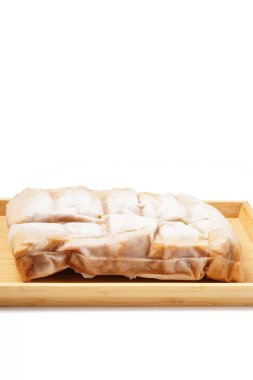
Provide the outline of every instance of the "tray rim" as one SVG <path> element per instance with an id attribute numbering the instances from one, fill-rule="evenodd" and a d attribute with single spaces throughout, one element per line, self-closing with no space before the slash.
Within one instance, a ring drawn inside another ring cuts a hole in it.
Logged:
<path id="1" fill-rule="evenodd" d="M 232 217 L 234 217 L 238 216 L 240 211 L 243 204 L 248 204 L 251 209 L 250 203 L 246 200 L 204 200 L 204 202 L 208 203 L 213 206 L 217 208 L 218 208 L 219 211 L 225 210 L 229 211 L 230 210 Z M 10 198 L 0 198 L 0 216 L 5 216 L 6 208 L 7 203 L 12 199 Z M 231 209 L 232 206 L 232 211 Z"/>
<path id="2" fill-rule="evenodd" d="M 253 283 L 229 283 L 207 282 L 107 282 L 72 283 L 62 282 L 56 283 L 44 282 L 46 283 L 26 282 L 22 283 L 14 282 L 0 282 L 0 306 L 103 306 L 253 306 Z M 220 210 L 225 217 L 234 218 L 239 218 L 249 237 L 253 242 L 253 210 L 248 201 L 216 200 L 218 201 L 205 201 Z M 0 216 L 4 216 L 7 202 L 10 200 L 6 198 L 0 198 Z"/>

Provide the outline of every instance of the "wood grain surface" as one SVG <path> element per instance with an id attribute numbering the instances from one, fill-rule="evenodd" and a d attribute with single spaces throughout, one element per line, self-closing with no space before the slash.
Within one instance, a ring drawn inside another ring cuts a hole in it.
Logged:
<path id="1" fill-rule="evenodd" d="M 147 279 L 130 280 L 120 276 L 102 276 L 91 279 L 83 279 L 81 275 L 75 273 L 71 270 L 67 270 L 49 277 L 24 283 L 16 269 L 14 260 L 8 244 L 5 212 L 6 200 L 0 198 L 0 306 L 253 306 L 253 212 L 248 202 L 208 201 L 215 207 L 221 211 L 229 220 L 241 243 L 242 249 L 242 258 L 246 273 L 246 279 L 244 283 L 220 283 L 212 281 L 188 282 L 172 282 Z"/>

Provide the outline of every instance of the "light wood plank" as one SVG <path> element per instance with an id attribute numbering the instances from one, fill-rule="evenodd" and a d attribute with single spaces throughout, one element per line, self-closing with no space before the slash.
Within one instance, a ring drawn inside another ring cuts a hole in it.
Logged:
<path id="1" fill-rule="evenodd" d="M 246 283 L 227 284 L 209 281 L 191 282 L 170 282 L 146 279 L 131 280 L 118 276 L 108 276 L 85 280 L 79 275 L 70 270 L 65 271 L 49 277 L 24 284 L 17 271 L 7 240 L 6 216 L 0 216 L 0 306 L 253 306 L 253 211 L 247 202 L 220 202 L 210 201 L 210 203 L 219 209 L 229 220 L 241 243 L 243 260 L 246 273 Z M 0 200 L 0 211 L 3 215 L 7 200 Z"/>
<path id="2" fill-rule="evenodd" d="M 244 201 L 205 201 L 217 209 L 227 218 L 238 218 L 243 202 Z"/>
<path id="3" fill-rule="evenodd" d="M 8 199 L 1 199 L 0 197 L 0 216 L 4 216 L 6 212 L 6 205 L 8 201 Z"/>
<path id="4" fill-rule="evenodd" d="M 247 233 L 253 242 L 253 211 L 249 203 L 245 201 L 246 202 L 243 202 L 239 215 L 239 218 Z"/>

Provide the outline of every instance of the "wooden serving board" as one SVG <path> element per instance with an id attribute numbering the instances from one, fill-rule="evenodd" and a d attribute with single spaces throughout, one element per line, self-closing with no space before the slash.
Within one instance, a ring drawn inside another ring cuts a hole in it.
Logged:
<path id="1" fill-rule="evenodd" d="M 174 282 L 145 279 L 130 280 L 120 276 L 102 276 L 91 279 L 86 279 L 70 270 L 64 271 L 55 275 L 28 283 L 24 283 L 17 272 L 12 254 L 8 244 L 5 211 L 7 199 L 1 199 L 0 204 L 0 306 L 253 306 L 253 211 L 248 202 L 212 201 L 208 202 L 218 209 L 231 223 L 241 243 L 242 249 L 242 257 L 246 273 L 246 279 L 244 283 L 222 283 L 204 280 L 197 282 Z"/>

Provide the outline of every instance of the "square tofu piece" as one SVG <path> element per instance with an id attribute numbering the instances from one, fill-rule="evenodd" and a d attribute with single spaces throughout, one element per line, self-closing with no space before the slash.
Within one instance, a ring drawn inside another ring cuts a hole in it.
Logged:
<path id="1" fill-rule="evenodd" d="M 109 214 L 128 214 L 139 215 L 140 213 L 140 209 L 137 194 L 136 192 L 130 189 L 113 189 L 111 190 L 106 192 L 105 201 L 106 213 Z"/>
<path id="2" fill-rule="evenodd" d="M 186 218 L 186 209 L 183 204 L 179 203 L 174 194 L 165 194 L 161 195 L 146 193 L 139 193 L 139 200 L 141 204 L 142 210 L 142 215 L 145 217 L 150 217 L 155 218 L 159 220 L 182 220 Z"/>

